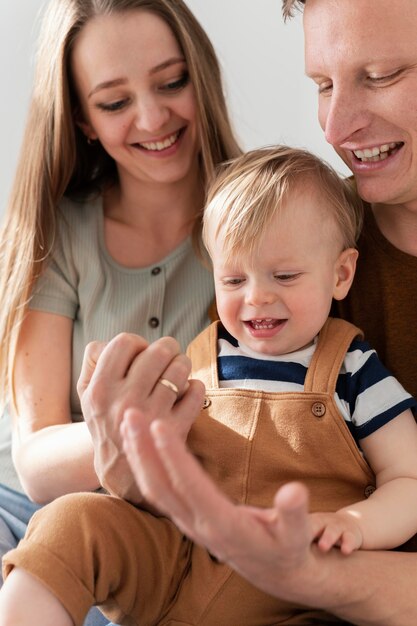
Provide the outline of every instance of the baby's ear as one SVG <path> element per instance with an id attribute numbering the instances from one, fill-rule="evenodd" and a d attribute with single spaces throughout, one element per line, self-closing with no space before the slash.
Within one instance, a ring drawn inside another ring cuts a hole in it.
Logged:
<path id="1" fill-rule="evenodd" d="M 339 256 L 335 264 L 335 284 L 333 293 L 333 297 L 337 300 L 341 300 L 345 298 L 352 284 L 355 273 L 357 259 L 359 254 L 357 250 L 353 248 L 347 248 Z"/>

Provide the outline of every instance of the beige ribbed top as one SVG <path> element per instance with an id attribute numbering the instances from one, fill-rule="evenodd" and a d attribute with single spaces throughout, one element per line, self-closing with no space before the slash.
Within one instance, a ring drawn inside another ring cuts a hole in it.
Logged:
<path id="1" fill-rule="evenodd" d="M 137 333 L 151 341 L 165 335 L 175 336 L 184 350 L 192 339 L 210 322 L 208 310 L 214 298 L 214 287 L 211 273 L 197 258 L 190 238 L 158 263 L 146 268 L 134 269 L 121 266 L 109 255 L 104 243 L 104 224 L 101 198 L 84 205 L 67 200 L 62 203 L 62 219 L 60 225 L 60 239 L 57 244 L 53 259 L 36 285 L 30 308 L 55 313 L 74 319 L 71 397 L 71 408 L 74 422 L 82 419 L 76 385 L 86 344 L 92 340 L 108 340 L 121 331 Z M 0 421 L 0 482 L 13 488 L 21 490 L 12 466 L 10 454 L 10 429 L 8 417 L 4 416 Z"/>

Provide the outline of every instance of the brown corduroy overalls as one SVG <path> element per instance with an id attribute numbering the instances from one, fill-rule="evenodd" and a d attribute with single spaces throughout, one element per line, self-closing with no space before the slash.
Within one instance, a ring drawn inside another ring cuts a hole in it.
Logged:
<path id="1" fill-rule="evenodd" d="M 116 498 L 94 494 L 80 494 L 59 499 L 37 514 L 24 541 L 4 559 L 6 572 L 13 566 L 22 566 L 47 584 L 68 610 L 76 624 L 82 624 L 84 614 L 94 600 L 99 603 L 113 621 L 127 625 L 202 626 L 269 626 L 281 624 L 323 624 L 338 621 L 322 612 L 288 604 L 259 591 L 227 566 L 218 562 L 205 550 L 185 539 L 169 520 L 154 517 Z M 204 381 L 207 391 L 203 409 L 189 435 L 190 447 L 213 478 L 234 501 L 261 507 L 269 507 L 278 488 L 289 480 L 301 480 L 311 489 L 311 507 L 313 511 L 331 511 L 366 497 L 374 488 L 374 476 L 357 447 L 335 404 L 334 395 L 337 377 L 347 349 L 359 330 L 346 322 L 330 318 L 321 332 L 316 350 L 306 376 L 304 392 L 274 393 L 242 389 L 219 389 L 217 370 L 217 323 L 210 326 L 191 344 L 189 351 L 193 364 L 193 377 Z"/>

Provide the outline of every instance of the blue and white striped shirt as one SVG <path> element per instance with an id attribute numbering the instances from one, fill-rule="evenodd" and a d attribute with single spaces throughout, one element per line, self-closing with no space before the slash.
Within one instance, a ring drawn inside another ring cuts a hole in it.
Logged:
<path id="1" fill-rule="evenodd" d="M 376 353 L 366 341 L 354 340 L 347 352 L 337 380 L 335 395 L 335 401 L 353 436 L 357 441 L 371 434 L 407 409 L 416 407 L 417 403 L 414 399 L 391 374 L 380 361 Z M 224 328 L 220 326 L 218 340 L 218 362 L 219 386 L 225 388 L 241 388 L 261 390 L 268 392 L 303 392 L 306 374 L 316 347 L 317 340 L 308 347 L 292 353 L 275 357 L 257 353 L 237 342 Z"/>

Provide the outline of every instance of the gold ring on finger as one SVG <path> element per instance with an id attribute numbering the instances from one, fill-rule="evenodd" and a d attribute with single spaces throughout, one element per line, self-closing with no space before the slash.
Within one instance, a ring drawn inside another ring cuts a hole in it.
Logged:
<path id="1" fill-rule="evenodd" d="M 178 398 L 179 393 L 179 389 L 178 388 L 174 383 L 169 380 L 165 378 L 162 377 L 158 379 L 159 384 L 160 383 L 175 393 L 175 394 Z"/>

